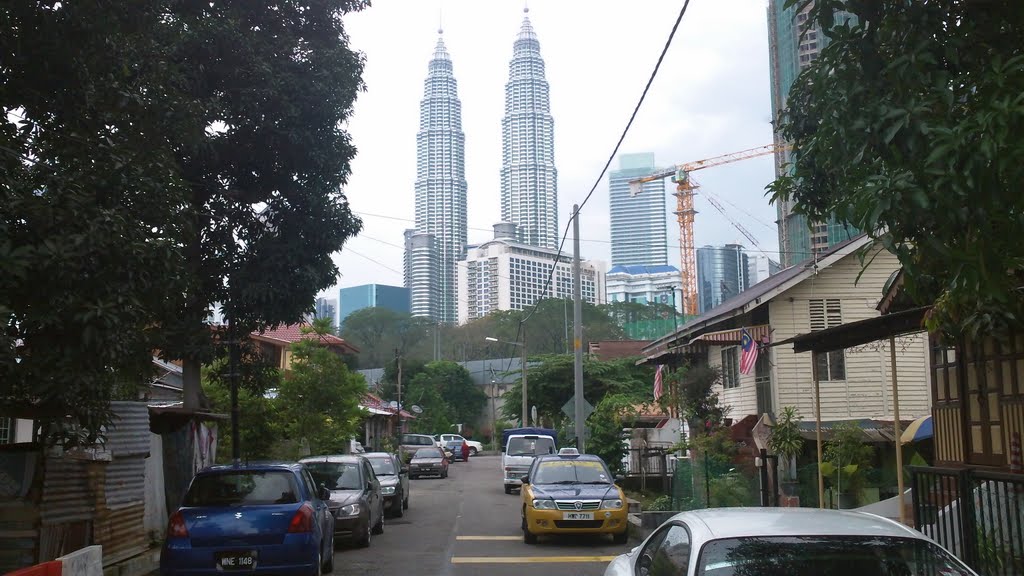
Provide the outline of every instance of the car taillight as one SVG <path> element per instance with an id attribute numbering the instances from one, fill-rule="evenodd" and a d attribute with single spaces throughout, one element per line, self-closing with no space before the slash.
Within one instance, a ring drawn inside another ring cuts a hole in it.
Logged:
<path id="1" fill-rule="evenodd" d="M 313 521 L 314 511 L 310 504 L 304 503 L 297 511 L 291 520 L 288 533 L 305 533 L 313 531 Z"/>
<path id="2" fill-rule="evenodd" d="M 167 535 L 168 538 L 188 538 L 189 534 L 181 511 L 177 511 L 170 517 L 168 526 Z"/>

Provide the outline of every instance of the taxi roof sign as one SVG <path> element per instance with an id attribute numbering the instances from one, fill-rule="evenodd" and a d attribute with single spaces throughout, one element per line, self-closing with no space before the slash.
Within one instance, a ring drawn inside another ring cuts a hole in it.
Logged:
<path id="1" fill-rule="evenodd" d="M 564 447 L 559 450 L 558 455 L 563 456 L 576 456 L 580 455 L 578 449 L 573 447 Z"/>

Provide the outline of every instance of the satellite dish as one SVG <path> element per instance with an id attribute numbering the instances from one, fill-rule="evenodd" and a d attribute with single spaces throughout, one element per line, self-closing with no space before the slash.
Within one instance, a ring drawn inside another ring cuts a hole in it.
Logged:
<path id="1" fill-rule="evenodd" d="M 398 404 L 397 401 L 390 401 L 388 405 L 391 409 L 396 409 L 398 408 Z"/>
<path id="2" fill-rule="evenodd" d="M 422 408 L 417 405 L 413 405 L 412 407 L 411 405 L 411 411 L 416 414 L 420 414 L 423 412 Z"/>

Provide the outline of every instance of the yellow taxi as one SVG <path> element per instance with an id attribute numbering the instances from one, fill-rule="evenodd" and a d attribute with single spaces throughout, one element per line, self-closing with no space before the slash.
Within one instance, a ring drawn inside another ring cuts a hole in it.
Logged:
<path id="1" fill-rule="evenodd" d="M 535 544 L 538 536 L 545 534 L 612 534 L 616 543 L 626 543 L 628 538 L 627 505 L 624 492 L 616 485 L 604 461 L 595 455 L 565 454 L 537 456 L 528 475 L 522 478 L 522 527 L 525 544 Z"/>

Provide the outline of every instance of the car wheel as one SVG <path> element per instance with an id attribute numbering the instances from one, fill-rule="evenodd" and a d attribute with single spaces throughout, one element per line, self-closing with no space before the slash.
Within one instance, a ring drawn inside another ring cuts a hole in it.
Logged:
<path id="1" fill-rule="evenodd" d="M 623 531 L 625 532 L 613 534 L 613 542 L 620 545 L 628 543 L 628 531 Z"/>
<path id="2" fill-rule="evenodd" d="M 522 519 L 522 526 L 521 526 L 523 533 L 524 543 L 529 544 L 537 544 L 537 536 L 529 531 L 525 514 L 525 510 L 524 508 Z"/>
<path id="3" fill-rule="evenodd" d="M 383 510 L 382 508 L 377 524 L 373 528 L 373 534 L 378 535 L 383 534 L 384 530 L 384 517 Z"/>
<path id="4" fill-rule="evenodd" d="M 475 447 L 471 447 L 469 451 L 469 455 L 472 457 L 477 455 L 478 452 L 476 448 Z"/>
<path id="5" fill-rule="evenodd" d="M 359 547 L 364 548 L 369 547 L 371 542 L 371 534 L 372 530 L 368 518 L 365 527 L 362 531 L 362 534 L 354 537 L 354 544 Z"/>
<path id="6" fill-rule="evenodd" d="M 323 570 L 322 559 L 322 554 L 318 551 L 315 563 L 315 568 L 312 574 L 314 576 L 321 576 Z"/>
<path id="7" fill-rule="evenodd" d="M 407 500 L 404 499 L 404 495 L 398 495 L 401 497 L 396 497 L 396 499 L 392 501 L 391 511 L 394 517 L 399 518 L 404 515 L 404 510 L 407 506 Z"/>
<path id="8" fill-rule="evenodd" d="M 322 573 L 327 574 L 333 572 L 334 569 L 333 538 L 332 536 L 331 542 L 329 558 L 325 564 L 322 569 Z"/>
<path id="9" fill-rule="evenodd" d="M 504 486 L 505 494 L 512 494 L 512 487 L 508 485 L 506 485 Z"/>
<path id="10" fill-rule="evenodd" d="M 405 494 L 404 499 L 402 506 L 403 509 L 408 509 L 409 507 L 409 496 Z"/>

